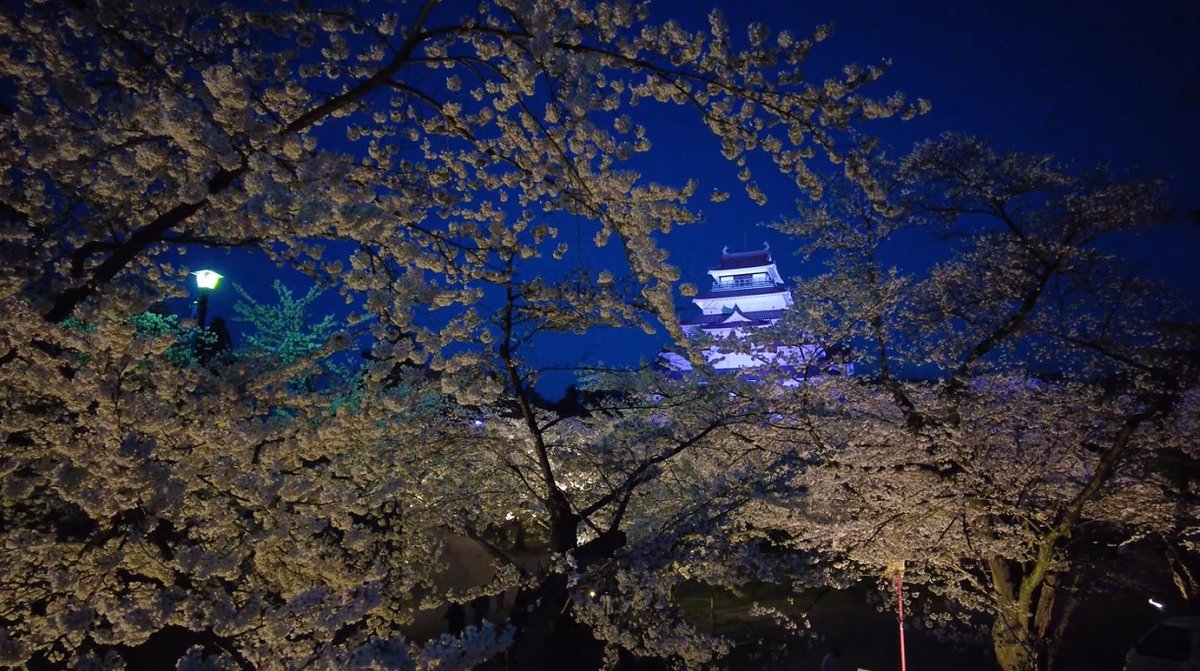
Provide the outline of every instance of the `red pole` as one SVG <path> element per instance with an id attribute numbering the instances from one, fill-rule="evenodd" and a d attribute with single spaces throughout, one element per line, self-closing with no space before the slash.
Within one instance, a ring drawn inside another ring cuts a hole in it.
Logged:
<path id="1" fill-rule="evenodd" d="M 897 575 L 898 622 L 899 624 L 899 637 L 900 653 L 901 671 L 906 671 L 906 657 L 904 631 L 903 596 L 903 572 L 898 570 Z"/>

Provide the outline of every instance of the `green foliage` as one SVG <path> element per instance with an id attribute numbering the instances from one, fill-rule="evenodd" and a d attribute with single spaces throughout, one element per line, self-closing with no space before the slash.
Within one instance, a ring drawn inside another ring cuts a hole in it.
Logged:
<path id="1" fill-rule="evenodd" d="M 173 314 L 164 314 L 152 311 L 146 311 L 129 317 L 128 321 L 135 327 L 135 337 L 144 339 L 159 338 L 173 338 L 175 342 L 165 350 L 164 355 L 168 362 L 174 366 L 183 367 L 197 364 L 196 347 L 205 344 L 216 344 L 216 335 L 210 331 L 183 327 L 179 323 L 178 316 Z"/>
<path id="2" fill-rule="evenodd" d="M 134 326 L 136 337 L 147 338 L 159 337 L 172 334 L 179 334 L 181 330 L 178 324 L 178 316 L 170 314 L 164 314 L 152 311 L 146 311 L 129 317 L 129 322 Z"/>
<path id="3" fill-rule="evenodd" d="M 90 333 L 95 331 L 94 325 L 90 325 L 76 317 L 72 316 L 73 317 L 68 317 L 59 322 L 60 327 L 67 330 L 78 331 L 84 333 Z"/>
<path id="4" fill-rule="evenodd" d="M 251 329 L 245 337 L 243 356 L 268 358 L 283 366 L 299 365 L 307 370 L 288 380 L 288 387 L 294 392 L 310 392 L 320 389 L 332 394 L 334 398 L 331 411 L 335 412 L 340 408 L 357 409 L 360 400 L 352 382 L 355 376 L 354 365 L 330 356 L 318 355 L 319 351 L 334 339 L 340 328 L 333 315 L 327 315 L 319 321 L 310 321 L 309 308 L 322 292 L 314 286 L 298 299 L 285 284 L 276 279 L 272 286 L 279 300 L 272 304 L 259 302 L 238 285 L 232 285 L 241 298 L 233 307 L 238 316 L 235 320 L 249 325 Z"/>
<path id="5" fill-rule="evenodd" d="M 233 307 L 239 316 L 235 320 L 252 325 L 253 331 L 246 339 L 248 348 L 257 353 L 275 357 L 285 365 L 294 363 L 320 349 L 338 329 L 332 315 L 326 315 L 320 322 L 308 323 L 308 308 L 321 292 L 316 287 L 312 288 L 302 297 L 297 299 L 289 288 L 277 279 L 272 286 L 279 299 L 278 303 L 270 304 L 261 303 L 249 295 L 241 286 L 234 284 L 234 289 L 242 299 Z"/>

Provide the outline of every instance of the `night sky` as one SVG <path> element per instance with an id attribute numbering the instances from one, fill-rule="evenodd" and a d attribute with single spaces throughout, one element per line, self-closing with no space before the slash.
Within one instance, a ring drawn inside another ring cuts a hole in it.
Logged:
<path id="1" fill-rule="evenodd" d="M 833 36 L 812 50 L 812 67 L 815 73 L 852 61 L 868 64 L 891 59 L 891 70 L 875 86 L 880 95 L 898 91 L 933 102 L 932 112 L 911 122 L 883 121 L 864 127 L 902 153 L 920 140 L 948 131 L 968 132 L 991 140 L 1000 148 L 1053 154 L 1081 167 L 1107 161 L 1118 173 L 1166 179 L 1174 206 L 1176 228 L 1169 237 L 1186 236 L 1187 244 L 1148 245 L 1137 252 L 1161 266 L 1176 282 L 1188 281 L 1199 227 L 1184 225 L 1187 213 L 1200 208 L 1200 2 L 905 2 L 828 1 L 793 3 L 748 0 L 722 4 L 732 26 L 755 20 L 802 34 L 818 23 L 837 22 Z M 723 208 L 710 207 L 710 223 L 735 228 L 730 244 L 763 238 L 753 225 L 788 213 L 791 199 L 776 196 L 762 212 L 732 198 Z M 679 260 L 693 277 L 713 259 L 691 257 L 706 253 L 690 240 L 678 240 Z M 660 5 L 663 16 L 687 5 L 686 1 Z M 697 242 L 718 234 L 708 229 L 695 237 Z M 801 274 L 803 269 L 791 264 L 784 274 Z"/>
<path id="2" fill-rule="evenodd" d="M 835 72 L 850 61 L 871 65 L 890 58 L 891 70 L 868 91 L 883 97 L 895 91 L 932 101 L 932 112 L 913 121 L 879 120 L 861 128 L 903 154 L 917 141 L 948 131 L 968 132 L 993 140 L 997 148 L 1050 153 L 1081 167 L 1107 161 L 1117 173 L 1166 179 L 1174 210 L 1171 224 L 1161 232 L 1122 242 L 1152 277 L 1160 277 L 1181 291 L 1194 317 L 1200 296 L 1193 258 L 1200 243 L 1200 224 L 1188 219 L 1200 206 L 1200 2 L 1140 2 L 871 2 L 738 0 L 708 4 L 674 0 L 651 4 L 651 19 L 675 18 L 691 29 L 705 26 L 708 6 L 722 7 L 734 35 L 743 36 L 746 23 L 756 21 L 806 37 L 817 24 L 836 22 L 834 34 L 812 50 L 809 71 L 815 76 Z M 690 126 L 678 109 L 667 115 L 641 107 L 632 112 L 647 126 L 655 149 L 637 165 L 648 180 L 680 184 L 690 178 L 700 180 L 700 195 L 721 189 L 734 195 L 719 205 L 697 197 L 705 221 L 676 230 L 662 240 L 686 280 L 704 286 L 706 268 L 715 263 L 724 244 L 735 250 L 770 244 L 785 278 L 818 273 L 790 254 L 794 244 L 760 224 L 793 214 L 795 200 L 803 197 L 788 181 L 768 179 L 769 166 L 762 165 L 755 176 L 770 199 L 764 208 L 753 205 L 698 123 Z M 546 365 L 607 364 L 627 366 L 652 357 L 667 338 L 612 331 L 585 338 L 549 338 L 538 344 Z M 614 242 L 601 251 L 589 246 L 594 227 L 559 214 L 550 218 L 574 249 L 567 261 L 591 268 L 620 258 Z M 263 299 L 271 297 L 269 271 L 212 251 L 190 257 L 191 266 L 207 262 Z M 232 314 L 233 291 L 216 295 L 213 314 Z M 546 394 L 557 395 L 570 379 L 558 374 L 541 387 Z M 321 310 L 334 311 L 341 301 L 330 293 Z M 301 277 L 282 275 L 290 285 L 304 286 Z"/>

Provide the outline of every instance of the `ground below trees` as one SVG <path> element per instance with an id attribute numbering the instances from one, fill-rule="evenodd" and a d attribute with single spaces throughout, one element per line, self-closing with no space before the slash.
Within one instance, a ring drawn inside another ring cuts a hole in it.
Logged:
<path id="1" fill-rule="evenodd" d="M 680 595 L 685 612 L 705 631 L 714 631 L 738 643 L 733 654 L 722 662 L 722 668 L 752 671 L 818 671 L 822 656 L 833 646 L 842 649 L 842 670 L 891 671 L 899 670 L 898 635 L 895 613 L 878 611 L 870 594 L 875 585 L 842 591 L 825 590 L 789 597 L 776 589 L 765 586 L 739 597 L 699 586 Z M 1126 651 L 1155 623 L 1170 616 L 1182 615 L 1184 607 L 1166 578 L 1151 582 L 1142 574 L 1137 582 L 1153 585 L 1151 593 L 1132 587 L 1085 600 L 1069 625 L 1055 671 L 1120 671 Z M 994 671 L 997 667 L 988 641 L 956 642 L 940 640 L 913 621 L 906 626 L 907 668 L 911 671 Z M 451 538 L 447 550 L 448 568 L 443 580 L 446 589 L 464 589 L 487 582 L 494 573 L 490 557 L 471 540 Z M 751 613 L 754 602 L 795 615 L 807 612 L 813 630 L 800 636 L 787 633 L 767 617 Z M 441 633 L 446 623 L 441 610 L 424 612 L 410 634 L 419 641 Z M 1151 556 L 1122 560 L 1125 570 L 1148 574 L 1158 568 Z M 1163 613 L 1148 604 L 1151 597 L 1167 606 Z M 751 644 L 757 638 L 766 638 L 766 645 Z"/>

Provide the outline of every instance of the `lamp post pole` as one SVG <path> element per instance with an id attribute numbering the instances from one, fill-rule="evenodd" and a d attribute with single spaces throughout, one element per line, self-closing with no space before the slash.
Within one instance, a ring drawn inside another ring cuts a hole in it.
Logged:
<path id="1" fill-rule="evenodd" d="M 197 319 L 199 328 L 203 331 L 207 326 L 207 315 L 209 295 L 212 290 L 216 288 L 220 280 L 223 276 L 214 271 L 205 269 L 193 272 L 199 289 L 199 293 Z"/>
<path id="2" fill-rule="evenodd" d="M 894 577 L 897 602 L 897 615 L 899 642 L 900 670 L 907 671 L 906 658 L 905 633 L 904 631 L 903 576 L 905 568 L 905 561 L 901 559 L 890 562 L 885 569 L 884 575 Z"/>
<path id="3" fill-rule="evenodd" d="M 198 301 L 198 325 L 201 330 L 205 330 L 209 295 L 209 290 L 201 289 Z"/>
<path id="4" fill-rule="evenodd" d="M 899 632 L 900 664 L 901 671 L 906 671 L 906 656 L 904 626 L 903 591 L 903 568 L 901 564 L 901 568 L 896 574 L 897 599 Z"/>

